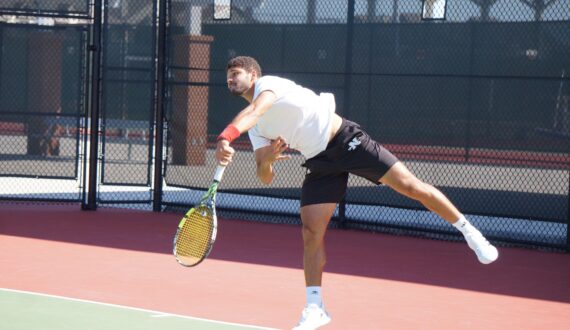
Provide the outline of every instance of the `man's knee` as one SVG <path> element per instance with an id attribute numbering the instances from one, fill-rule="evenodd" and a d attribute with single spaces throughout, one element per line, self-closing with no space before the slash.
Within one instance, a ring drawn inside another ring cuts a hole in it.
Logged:
<path id="1" fill-rule="evenodd" d="M 404 182 L 402 185 L 402 190 L 405 195 L 413 199 L 418 200 L 422 200 L 430 197 L 430 186 L 423 182 L 418 179 L 413 179 L 408 182 Z"/>
<path id="2" fill-rule="evenodd" d="M 320 247 L 323 243 L 325 234 L 327 229 L 328 219 L 323 219 L 316 217 L 303 219 L 302 233 L 304 244 L 306 248 L 316 248 Z"/>
<path id="3" fill-rule="evenodd" d="M 322 244 L 326 230 L 327 230 L 328 224 L 336 206 L 334 203 L 326 203 L 324 204 L 320 204 L 308 205 L 301 208 L 302 231 L 304 243 L 306 248 L 310 247 L 317 248 Z"/>
<path id="4" fill-rule="evenodd" d="M 316 225 L 313 223 L 305 223 L 302 225 L 302 229 L 303 239 L 306 245 L 307 244 L 314 244 L 322 241 L 326 230 L 326 226 L 324 229 L 321 225 Z"/>

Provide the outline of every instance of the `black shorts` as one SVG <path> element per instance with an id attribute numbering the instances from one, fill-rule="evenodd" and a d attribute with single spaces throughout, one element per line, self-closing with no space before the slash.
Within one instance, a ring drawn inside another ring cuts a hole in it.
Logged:
<path id="1" fill-rule="evenodd" d="M 374 183 L 379 184 L 379 180 L 398 160 L 394 155 L 375 141 L 355 123 L 343 118 L 340 129 L 327 146 L 326 150 L 307 160 L 302 166 L 308 169 L 303 183 L 301 197 L 301 206 L 324 203 L 339 203 L 346 192 L 349 173 L 365 178 Z"/>

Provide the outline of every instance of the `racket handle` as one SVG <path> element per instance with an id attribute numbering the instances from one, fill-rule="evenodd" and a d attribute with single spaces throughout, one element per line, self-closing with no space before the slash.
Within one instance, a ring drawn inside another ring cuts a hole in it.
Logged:
<path id="1" fill-rule="evenodd" d="M 219 182 L 221 181 L 223 174 L 225 170 L 226 166 L 222 165 L 218 165 L 216 169 L 216 171 L 214 177 L 214 181 Z"/>

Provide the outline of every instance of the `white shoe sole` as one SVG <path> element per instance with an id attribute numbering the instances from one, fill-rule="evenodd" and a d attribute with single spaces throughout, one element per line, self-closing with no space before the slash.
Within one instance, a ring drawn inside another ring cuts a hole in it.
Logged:
<path id="1" fill-rule="evenodd" d="M 293 328 L 292 330 L 313 330 L 323 326 L 331 322 L 332 318 L 331 320 L 330 316 L 327 316 L 327 317 L 317 324 L 312 326 L 299 325 Z"/>
<path id="2" fill-rule="evenodd" d="M 499 256 L 499 252 L 498 251 L 495 247 L 491 245 L 489 248 L 489 252 L 484 255 L 479 254 L 481 253 L 476 253 L 478 259 L 480 263 L 485 264 L 489 264 L 497 260 Z"/>

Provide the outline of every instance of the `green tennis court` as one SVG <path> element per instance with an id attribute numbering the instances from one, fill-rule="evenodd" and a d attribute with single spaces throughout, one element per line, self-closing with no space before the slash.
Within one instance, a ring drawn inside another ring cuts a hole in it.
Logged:
<path id="1" fill-rule="evenodd" d="M 142 330 L 167 329 L 171 330 L 184 329 L 209 329 L 224 330 L 267 329 L 259 327 L 228 323 L 171 314 L 122 306 L 28 292 L 4 289 L 0 289 L 0 318 L 2 325 L 2 329 L 11 330 L 17 330 L 42 329 L 46 330 L 81 329 L 85 330 L 106 329 L 123 329 Z"/>

